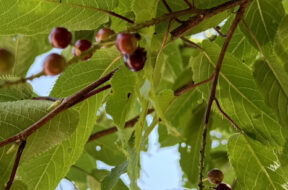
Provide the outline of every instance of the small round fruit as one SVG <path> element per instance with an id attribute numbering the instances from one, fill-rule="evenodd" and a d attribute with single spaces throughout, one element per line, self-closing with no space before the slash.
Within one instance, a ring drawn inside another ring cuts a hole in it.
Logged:
<path id="1" fill-rule="evenodd" d="M 66 65 L 66 61 L 64 57 L 63 56 L 58 54 L 53 53 L 49 55 L 48 55 L 45 60 L 44 63 L 44 73 L 47 75 L 51 75 L 51 76 L 59 74 L 63 71 L 64 71 Z"/>
<path id="2" fill-rule="evenodd" d="M 131 54 L 126 54 L 124 57 L 124 61 L 126 66 L 132 71 L 136 72 L 142 70 L 145 64 L 146 58 L 146 54 L 147 54 L 144 48 L 137 48 L 137 49 L 134 53 L 130 55 Z"/>
<path id="3" fill-rule="evenodd" d="M 232 190 L 232 189 L 229 185 L 224 183 L 221 183 L 217 185 L 216 190 Z"/>
<path id="4" fill-rule="evenodd" d="M 134 52 L 137 48 L 138 41 L 137 37 L 133 34 L 129 33 L 120 33 L 117 35 L 116 42 L 116 46 L 121 53 L 124 54 L 133 54 Z"/>
<path id="5" fill-rule="evenodd" d="M 224 175 L 221 170 L 217 169 L 213 169 L 209 171 L 207 177 L 208 175 L 208 181 L 212 184 L 219 184 L 223 181 L 224 177 Z"/>
<path id="6" fill-rule="evenodd" d="M 114 35 L 115 33 L 114 31 L 108 28 L 103 28 L 99 30 L 96 35 L 96 42 L 99 42 L 107 40 L 110 36 Z"/>
<path id="7" fill-rule="evenodd" d="M 90 41 L 83 39 L 84 40 L 80 40 L 76 41 L 75 45 L 74 45 L 75 47 L 73 49 L 73 54 L 76 56 L 80 56 L 82 52 L 88 50 L 92 45 L 92 43 Z M 87 60 L 93 55 L 91 54 L 89 55 L 84 58 L 83 59 L 83 60 Z"/>
<path id="8" fill-rule="evenodd" d="M 0 48 L 0 73 L 4 73 L 9 71 L 13 66 L 15 61 L 14 55 L 7 50 L 2 48 Z"/>
<path id="9" fill-rule="evenodd" d="M 63 49 L 67 47 L 70 43 L 72 39 L 72 34 L 66 28 L 60 27 L 55 27 L 51 32 L 49 36 L 49 40 L 52 46 L 56 48 L 60 48 Z"/>

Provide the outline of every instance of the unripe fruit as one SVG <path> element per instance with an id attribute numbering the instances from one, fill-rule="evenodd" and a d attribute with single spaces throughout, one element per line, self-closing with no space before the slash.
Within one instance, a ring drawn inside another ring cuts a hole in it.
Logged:
<path id="1" fill-rule="evenodd" d="M 99 42 L 107 40 L 108 38 L 114 34 L 116 33 L 112 30 L 108 28 L 103 28 L 99 30 L 96 35 L 96 42 Z"/>
<path id="2" fill-rule="evenodd" d="M 80 56 L 81 54 L 81 52 L 88 50 L 92 45 L 92 43 L 90 41 L 86 40 L 78 40 L 77 42 L 76 40 L 75 47 L 73 49 L 73 54 L 76 56 Z M 83 60 L 87 60 L 93 55 L 91 54 L 89 55 L 84 58 L 83 59 Z"/>
<path id="3" fill-rule="evenodd" d="M 59 74 L 64 70 L 66 66 L 66 62 L 65 58 L 61 55 L 53 53 L 49 55 L 48 55 L 45 60 L 44 63 L 44 73 L 47 75 L 51 75 L 51 76 Z"/>
<path id="4" fill-rule="evenodd" d="M 140 70 L 144 67 L 146 59 L 146 54 L 147 54 L 144 48 L 137 48 L 137 50 L 132 54 L 127 54 L 124 56 L 124 60 L 125 64 L 130 70 L 135 72 Z"/>
<path id="5" fill-rule="evenodd" d="M 7 72 L 13 67 L 15 60 L 14 55 L 7 50 L 2 48 L 0 48 L 0 74 L 3 73 Z"/>
<path id="6" fill-rule="evenodd" d="M 224 177 L 224 175 L 221 170 L 217 169 L 211 169 L 213 170 L 209 171 L 207 177 L 208 175 L 208 181 L 213 184 L 219 184 L 223 181 Z"/>
<path id="7" fill-rule="evenodd" d="M 72 34 L 66 28 L 60 27 L 55 27 L 51 32 L 49 36 L 49 40 L 52 46 L 56 48 L 60 48 L 63 49 L 67 47 L 70 43 L 72 39 Z"/>
<path id="8" fill-rule="evenodd" d="M 126 33 L 121 33 L 117 35 L 116 42 L 116 46 L 121 53 L 124 54 L 133 54 L 136 49 L 137 49 L 138 39 L 135 35 L 136 34 Z"/>
<path id="9" fill-rule="evenodd" d="M 229 185 L 222 183 L 221 183 L 217 185 L 216 190 L 232 190 L 232 189 Z"/>

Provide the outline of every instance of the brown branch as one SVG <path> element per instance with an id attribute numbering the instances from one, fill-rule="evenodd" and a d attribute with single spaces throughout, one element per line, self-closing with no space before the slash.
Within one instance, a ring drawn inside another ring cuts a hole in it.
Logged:
<path id="1" fill-rule="evenodd" d="M 54 101 L 52 102 L 59 100 L 58 98 L 45 96 L 40 96 L 38 97 L 33 97 L 32 100 L 41 100 Z"/>
<path id="2" fill-rule="evenodd" d="M 217 26 L 215 27 L 214 28 L 214 29 L 219 35 L 223 37 L 227 37 L 227 35 L 222 33 L 220 29 L 222 29 L 218 26 Z"/>
<path id="3" fill-rule="evenodd" d="M 100 138 L 107 135 L 112 134 L 118 131 L 117 127 L 115 126 L 101 131 L 99 131 L 93 134 L 89 137 L 88 142 L 90 142 Z M 140 116 L 137 116 L 132 119 L 126 122 L 124 128 L 130 128 L 134 126 L 137 122 Z M 149 109 L 147 113 L 148 114 L 153 113 L 154 111 L 154 109 Z"/>
<path id="4" fill-rule="evenodd" d="M 38 73 L 29 77 L 25 78 L 21 78 L 17 80 L 13 81 L 4 81 L 0 86 L 0 88 L 2 88 L 12 85 L 16 85 L 22 83 L 24 83 L 28 81 L 32 81 L 33 79 L 38 78 L 45 75 L 43 71 L 42 71 Z"/>
<path id="5" fill-rule="evenodd" d="M 160 54 L 164 48 L 168 38 L 169 32 L 173 22 L 173 19 L 171 19 L 168 24 L 168 27 L 164 36 L 160 49 L 158 53 L 159 56 Z"/>
<path id="6" fill-rule="evenodd" d="M 253 0 L 232 0 L 213 8 L 209 9 L 201 10 L 197 9 L 197 15 L 194 16 L 171 32 L 172 36 L 172 39 L 176 39 L 183 36 L 193 28 L 202 22 L 218 14 L 227 10 L 243 4 L 244 3 L 252 1 Z"/>
<path id="7" fill-rule="evenodd" d="M 12 185 L 17 171 L 21 157 L 22 154 L 26 145 L 26 141 L 22 141 L 18 149 L 15 161 L 13 167 L 10 177 L 9 181 L 8 181 L 6 186 L 5 189 L 6 190 L 10 190 L 10 189 Z"/>
<path id="8" fill-rule="evenodd" d="M 202 136 L 202 140 L 200 152 L 199 171 L 199 183 L 198 185 L 200 190 L 203 190 L 204 186 L 203 185 L 203 181 L 204 161 L 205 157 L 206 143 L 208 128 L 208 124 L 210 116 L 211 109 L 213 102 L 215 99 L 216 90 L 218 82 L 219 75 L 221 70 L 223 61 L 226 53 L 226 51 L 235 31 L 244 14 L 244 13 L 249 1 L 245 1 L 240 7 L 236 16 L 228 32 L 227 37 L 221 51 L 215 70 L 215 75 L 211 89 L 207 107 L 206 109 L 204 121 L 204 126 Z"/>
<path id="9" fill-rule="evenodd" d="M 214 78 L 215 74 L 214 72 L 209 78 L 201 82 L 197 83 L 191 82 L 176 90 L 174 93 L 175 96 L 180 96 L 184 94 L 186 92 L 201 85 L 205 84 L 209 82 Z"/>
<path id="10" fill-rule="evenodd" d="M 117 68 L 112 71 L 103 77 L 88 86 L 76 93 L 66 98 L 64 98 L 62 102 L 55 108 L 50 112 L 43 117 L 38 121 L 19 133 L 0 142 L 0 147 L 2 147 L 18 140 L 25 140 L 32 134 L 53 118 L 58 114 L 66 110 L 77 103 L 83 98 L 85 99 L 85 96 L 90 92 L 101 85 L 109 80 L 118 69 L 119 68 Z"/>
<path id="11" fill-rule="evenodd" d="M 129 19 L 130 18 L 127 18 L 112 11 L 102 9 L 93 7 L 90 7 L 82 5 L 71 3 L 70 2 L 68 3 L 60 2 L 61 5 L 64 6 L 76 7 L 85 9 L 89 10 L 93 10 L 98 12 L 102 12 L 115 17 L 125 21 L 129 23 L 134 24 L 134 21 Z M 52 0 L 41 0 L 44 1 L 50 2 L 52 3 L 59 4 L 59 2 Z"/>
<path id="12" fill-rule="evenodd" d="M 224 111 L 221 106 L 217 98 L 215 97 L 214 99 L 217 106 L 217 107 L 221 113 L 234 127 L 240 134 L 243 134 L 244 133 L 238 125 L 234 122 L 230 116 L 227 116 L 229 115 L 225 112 Z"/>

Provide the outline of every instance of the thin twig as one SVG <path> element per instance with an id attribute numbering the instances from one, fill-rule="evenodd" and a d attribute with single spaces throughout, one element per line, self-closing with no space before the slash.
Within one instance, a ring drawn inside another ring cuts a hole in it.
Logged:
<path id="1" fill-rule="evenodd" d="M 204 186 L 203 185 L 203 181 L 204 161 L 205 157 L 206 143 L 208 128 L 208 124 L 210 116 L 212 104 L 215 99 L 216 90 L 218 82 L 219 75 L 221 70 L 223 61 L 226 53 L 226 51 L 235 31 L 244 14 L 244 13 L 249 1 L 245 1 L 241 4 L 237 14 L 228 32 L 227 37 L 221 51 L 215 70 L 215 74 L 213 82 L 211 89 L 209 98 L 205 114 L 204 120 L 204 124 L 202 136 L 202 141 L 200 151 L 199 172 L 199 183 L 198 185 L 200 190 L 203 190 Z"/>
<path id="2" fill-rule="evenodd" d="M 64 2 L 60 2 L 62 6 L 78 7 L 81 8 L 89 10 L 93 10 L 98 12 L 102 12 L 115 17 L 125 21 L 129 23 L 134 24 L 134 21 L 130 19 L 116 13 L 112 11 L 102 9 L 93 7 L 83 6 L 85 5 L 76 4 L 68 2 L 69 3 Z M 51 0 L 41 0 L 43 1 L 52 2 L 50 3 L 60 4 L 57 1 Z"/>
<path id="3" fill-rule="evenodd" d="M 172 39 L 176 39 L 180 37 L 181 37 L 187 33 L 193 28 L 202 22 L 216 15 L 229 9 L 233 8 L 247 2 L 253 1 L 251 0 L 232 0 L 234 1 L 229 1 L 216 7 L 209 9 L 199 11 L 199 9 L 197 9 L 197 15 L 196 15 L 192 17 L 187 21 L 175 29 L 171 32 L 172 36 Z"/>
<path id="4" fill-rule="evenodd" d="M 112 134 L 118 131 L 117 127 L 115 126 L 101 131 L 99 131 L 93 134 L 89 137 L 88 142 L 90 142 L 100 138 L 107 135 Z M 137 122 L 139 118 L 139 116 L 137 116 L 132 119 L 126 122 L 124 128 L 130 128 L 134 126 Z M 150 114 L 154 112 L 154 109 L 149 109 L 147 113 L 148 114 Z"/>
<path id="5" fill-rule="evenodd" d="M 160 55 L 160 54 L 164 48 L 168 38 L 170 29 L 172 25 L 173 21 L 173 19 L 170 19 L 169 24 L 168 22 L 168 27 L 165 34 L 163 39 L 162 42 L 160 49 L 158 52 L 158 55 Z"/>
<path id="6" fill-rule="evenodd" d="M 79 103 L 79 99 L 83 98 L 84 97 L 90 92 L 101 85 L 109 80 L 110 80 L 113 75 L 118 69 L 119 68 L 117 68 L 112 71 L 103 77 L 88 86 L 76 93 L 66 98 L 64 98 L 62 102 L 55 108 L 35 123 L 30 126 L 24 130 L 13 136 L 6 139 L 1 142 L 0 143 L 0 147 L 2 147 L 18 140 L 25 140 L 32 134 L 53 118 L 58 114 L 66 110 L 77 103 Z"/>
<path id="7" fill-rule="evenodd" d="M 176 90 L 174 93 L 175 96 L 180 96 L 184 94 L 186 92 L 201 85 L 205 84 L 209 82 L 214 78 L 215 74 L 214 72 L 209 78 L 201 82 L 197 83 L 191 82 Z"/>
<path id="8" fill-rule="evenodd" d="M 229 115 L 225 112 L 224 111 L 221 106 L 217 98 L 215 97 L 214 99 L 217 106 L 217 107 L 221 113 L 234 127 L 240 134 L 243 134 L 244 133 L 238 125 L 234 122 L 230 116 L 227 116 Z"/>
<path id="9" fill-rule="evenodd" d="M 32 80 L 40 77 L 45 75 L 43 71 L 40 72 L 36 74 L 26 78 L 22 78 L 14 81 L 4 81 L 0 86 L 0 88 L 2 88 L 12 85 L 16 85 L 22 83 L 24 83 L 28 81 L 32 81 Z"/>
<path id="10" fill-rule="evenodd" d="M 10 177 L 10 178 L 5 188 L 5 190 L 10 190 L 10 189 L 12 185 L 17 171 L 21 157 L 22 154 L 26 145 L 26 141 L 24 141 L 26 140 L 22 141 L 18 149 L 15 161 L 13 167 Z"/>
<path id="11" fill-rule="evenodd" d="M 218 26 L 217 26 L 215 27 L 214 28 L 214 29 L 219 35 L 223 37 L 227 37 L 227 35 L 222 33 L 220 29 L 222 29 Z"/>

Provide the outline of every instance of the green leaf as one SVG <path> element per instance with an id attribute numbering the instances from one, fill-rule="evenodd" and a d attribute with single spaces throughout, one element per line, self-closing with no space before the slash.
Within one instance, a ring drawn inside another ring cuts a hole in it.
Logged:
<path id="1" fill-rule="evenodd" d="M 274 49 L 275 53 L 280 57 L 278 58 L 282 59 L 282 61 L 286 68 L 286 71 L 288 71 L 288 63 L 287 65 L 288 51 L 287 45 L 288 41 L 288 35 L 287 31 L 288 27 L 287 28 L 288 20 L 288 16 L 285 16 L 280 24 L 279 28 L 278 29 L 274 43 Z M 268 53 L 267 55 L 269 55 Z"/>
<path id="2" fill-rule="evenodd" d="M 0 24 L 1 29 L 0 34 L 5 35 L 17 34 L 19 33 L 29 35 L 33 35 L 41 33 L 49 33 L 53 27 L 62 26 L 67 28 L 72 31 L 79 30 L 89 30 L 98 28 L 102 24 L 108 21 L 108 15 L 93 8 L 100 8 L 108 10 L 111 10 L 117 6 L 117 0 L 96 0 L 98 1 L 90 0 L 82 1 L 68 0 L 61 3 L 57 0 L 24 0 L 22 1 L 12 0 L 8 2 L 1 0 L 0 3 L 3 5 L 0 7 L 0 11 L 2 14 Z"/>
<path id="3" fill-rule="evenodd" d="M 94 159 L 103 161 L 107 164 L 112 166 L 116 166 L 120 164 L 126 160 L 125 156 L 121 150 L 120 145 L 115 144 L 117 143 L 118 136 L 115 132 L 115 134 L 111 134 L 106 136 L 104 136 L 98 139 L 88 143 L 85 147 L 85 149 Z M 96 125 L 97 132 L 98 131 L 100 131 L 109 128 L 107 127 L 112 127 L 112 123 L 107 125 Z"/>
<path id="4" fill-rule="evenodd" d="M 229 1 L 230 0 L 220 0 L 216 1 L 212 0 L 194 0 L 195 6 L 196 7 L 202 9 L 206 9 L 218 6 L 219 5 Z"/>
<path id="5" fill-rule="evenodd" d="M 263 45 L 273 40 L 277 31 L 277 29 L 282 18 L 284 17 L 285 13 L 282 3 L 278 0 L 255 0 L 251 4 L 246 11 L 245 17 L 244 19 L 247 24 L 259 43 Z M 247 32 L 244 27 L 241 27 L 241 29 L 250 40 L 251 43 L 256 47 L 257 47 L 250 35 Z"/>
<path id="6" fill-rule="evenodd" d="M 264 145 L 257 141 L 246 136 L 242 135 L 233 135 L 229 140 L 228 144 L 229 158 L 236 172 L 238 185 L 244 190 L 253 189 L 264 189 L 283 190 L 287 189 L 287 180 L 288 182 L 287 173 L 287 163 L 285 164 L 280 162 L 279 157 L 280 152 L 272 147 Z"/>
<path id="7" fill-rule="evenodd" d="M 0 37 L 0 47 L 8 50 L 12 53 L 13 53 L 15 57 L 15 61 L 14 66 L 11 71 L 10 74 L 12 74 L 18 76 L 25 77 L 28 70 L 35 60 L 36 57 L 52 48 L 48 41 L 48 36 L 46 35 L 24 36 L 22 35 L 18 35 L 14 36 L 6 36 Z"/>
<path id="8" fill-rule="evenodd" d="M 54 189 L 62 178 L 66 176 L 70 168 L 79 158 L 82 154 L 85 145 L 93 129 L 96 119 L 96 113 L 101 105 L 106 93 L 103 92 L 90 98 L 76 107 L 79 113 L 79 122 L 76 130 L 70 138 L 61 144 L 38 157 L 20 165 L 17 175 L 26 183 L 29 189 L 33 190 L 44 189 L 42 190 Z M 101 76 L 105 75 L 114 68 L 116 63 L 111 66 L 111 62 L 115 59 L 115 54 L 112 53 L 114 49 L 109 49 L 109 55 L 107 49 L 100 49 L 93 57 L 90 61 L 80 63 L 70 66 L 59 78 L 52 91 L 51 96 L 65 97 L 74 93 L 85 86 L 96 80 Z"/>
<path id="9" fill-rule="evenodd" d="M 111 190 L 117 183 L 119 179 L 122 174 L 126 173 L 128 165 L 128 161 L 125 161 L 120 165 L 116 167 L 111 170 L 110 174 L 107 175 L 103 180 L 101 186 L 101 190 Z"/>
<path id="10" fill-rule="evenodd" d="M 36 155 L 47 151 L 53 147 L 59 144 L 66 139 L 75 131 L 78 121 L 78 113 L 70 109 L 58 115 L 53 119 L 51 120 L 28 138 L 26 147 L 22 157 L 22 160 L 30 159 Z M 23 101 L 16 101 L 10 102 L 0 103 L 0 126 L 1 134 L 0 138 L 3 140 L 22 131 L 28 127 L 36 122 L 48 113 L 47 109 L 52 103 L 49 101 L 21 100 Z"/>
<path id="11" fill-rule="evenodd" d="M 288 75 L 283 69 L 276 56 L 271 57 L 266 61 L 260 60 L 255 63 L 255 67 L 254 76 L 258 86 L 264 95 L 267 103 L 276 112 L 279 117 L 282 123 L 284 127 L 288 125 L 288 113 L 287 109 L 288 103 Z"/>
<path id="12" fill-rule="evenodd" d="M 131 101 L 133 101 L 133 96 L 135 91 L 136 81 L 136 77 L 135 73 L 131 72 L 127 67 L 123 66 L 112 76 L 111 83 L 113 93 L 110 97 L 107 102 L 106 109 L 107 113 L 111 115 L 115 124 L 120 128 L 124 128 L 125 120 L 126 122 L 126 117 L 130 107 L 131 107 Z"/>
<path id="13" fill-rule="evenodd" d="M 14 101 L 24 99 L 31 99 L 33 95 L 33 90 L 30 84 L 26 83 L 22 84 L 14 85 L 8 86 L 10 87 L 2 88 L 0 90 L 0 102 Z M 18 78 L 20 77 L 8 76 L 0 76 L 0 84 L 4 81 L 12 81 L 20 79 Z"/>
<path id="14" fill-rule="evenodd" d="M 224 111 L 244 130 L 250 135 L 262 142 L 265 143 L 281 146 L 285 143 L 287 137 L 285 132 L 287 129 L 279 124 L 271 109 L 266 106 L 263 99 L 258 90 L 252 75 L 250 68 L 243 64 L 237 59 L 230 54 L 226 53 L 219 79 L 219 83 L 216 97 L 219 99 Z M 208 54 L 200 53 L 196 58 L 191 59 L 191 63 L 193 71 L 193 76 L 195 81 L 198 82 L 205 80 L 211 75 L 214 70 L 220 53 L 220 49 L 217 45 L 206 42 L 204 42 L 204 48 Z M 210 91 L 210 84 L 199 87 L 207 99 Z M 210 55 L 208 60 L 207 55 Z"/>

